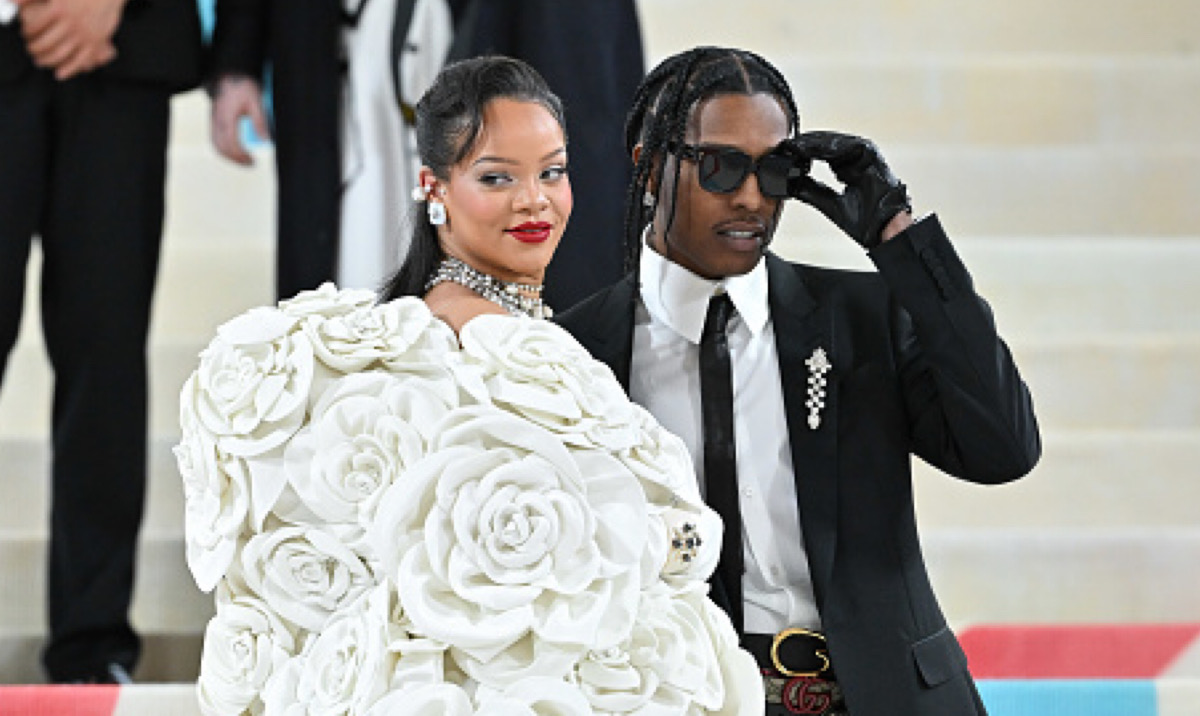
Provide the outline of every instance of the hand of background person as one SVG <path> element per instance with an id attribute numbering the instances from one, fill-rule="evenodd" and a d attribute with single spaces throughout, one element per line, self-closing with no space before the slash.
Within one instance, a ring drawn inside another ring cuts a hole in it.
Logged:
<path id="1" fill-rule="evenodd" d="M 213 145 L 221 155 L 234 162 L 246 166 L 253 166 L 254 160 L 244 144 L 240 132 L 241 117 L 249 117 L 256 133 L 263 138 L 269 137 L 261 87 L 255 79 L 242 75 L 224 75 L 217 81 L 212 90 L 211 135 Z"/>
<path id="2" fill-rule="evenodd" d="M 798 162 L 825 161 L 844 187 L 841 193 L 804 172 L 790 178 L 788 190 L 791 196 L 814 207 L 866 249 L 873 248 L 911 224 L 911 206 L 905 187 L 893 174 L 874 143 L 862 137 L 826 131 L 806 132 L 785 142 L 782 148 Z"/>
<path id="3" fill-rule="evenodd" d="M 13 0 L 19 8 L 22 31 L 28 51 L 37 65 L 54 71 L 56 79 L 63 81 L 111 62 L 118 55 L 112 39 L 119 23 L 125 0 Z"/>

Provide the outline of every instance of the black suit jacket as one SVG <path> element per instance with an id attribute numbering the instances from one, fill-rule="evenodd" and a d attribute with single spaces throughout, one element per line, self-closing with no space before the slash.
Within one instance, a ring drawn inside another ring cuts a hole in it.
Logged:
<path id="1" fill-rule="evenodd" d="M 114 37 L 114 42 L 118 55 L 112 62 L 96 70 L 95 74 L 119 79 L 159 84 L 175 92 L 197 86 L 201 77 L 202 53 L 200 21 L 195 0 L 130 0 L 123 10 L 122 18 Z M 0 82 L 12 81 L 35 69 L 20 33 L 19 23 L 15 22 L 8 25 L 0 25 Z"/>
<path id="2" fill-rule="evenodd" d="M 974 292 L 972 280 L 935 218 L 930 216 L 870 253 L 879 274 L 791 264 L 767 254 L 770 311 L 774 325 L 802 526 L 816 598 L 834 667 L 854 716 L 912 716 L 982 714 L 984 710 L 967 669 L 966 657 L 940 611 L 923 562 L 916 528 L 911 481 L 911 456 L 915 454 L 957 478 L 980 483 L 1003 483 L 1028 473 L 1040 456 L 1040 441 L 1030 395 L 996 330 L 987 304 Z M 628 387 L 636 291 L 629 277 L 557 319 Z M 807 425 L 807 358 L 820 346 L 832 362 L 820 428 Z M 720 604 L 726 590 L 716 581 L 712 597 Z"/>

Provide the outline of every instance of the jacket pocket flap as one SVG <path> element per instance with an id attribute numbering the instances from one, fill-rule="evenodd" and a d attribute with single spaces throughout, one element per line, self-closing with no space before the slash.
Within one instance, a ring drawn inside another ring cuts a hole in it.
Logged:
<path id="1" fill-rule="evenodd" d="M 919 671 L 926 686 L 931 687 L 939 685 L 967 668 L 967 658 L 952 631 L 948 627 L 913 644 L 912 651 Z"/>

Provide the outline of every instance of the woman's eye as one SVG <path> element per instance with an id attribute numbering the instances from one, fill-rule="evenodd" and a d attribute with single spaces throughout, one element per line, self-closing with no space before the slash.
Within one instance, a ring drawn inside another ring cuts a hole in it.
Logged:
<path id="1" fill-rule="evenodd" d="M 511 181 L 511 177 L 504 173 L 487 173 L 479 176 L 479 181 L 486 186 L 500 186 L 508 183 Z"/>
<path id="2" fill-rule="evenodd" d="M 567 167 L 564 165 L 556 165 L 545 169 L 542 173 L 542 179 L 545 181 L 556 181 L 567 175 L 568 171 Z"/>

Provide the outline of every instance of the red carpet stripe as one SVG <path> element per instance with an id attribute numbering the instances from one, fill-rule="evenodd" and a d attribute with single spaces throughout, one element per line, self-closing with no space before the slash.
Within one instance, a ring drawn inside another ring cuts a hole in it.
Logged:
<path id="1" fill-rule="evenodd" d="M 120 694 L 120 686 L 87 685 L 89 686 L 0 686 L 0 716 L 111 716 Z"/>
<path id="2" fill-rule="evenodd" d="M 1161 624 L 1123 625 L 991 625 L 968 628 L 959 635 L 968 656 L 972 673 L 979 679 L 1152 679 L 1160 675 L 1200 634 L 1200 624 Z"/>

